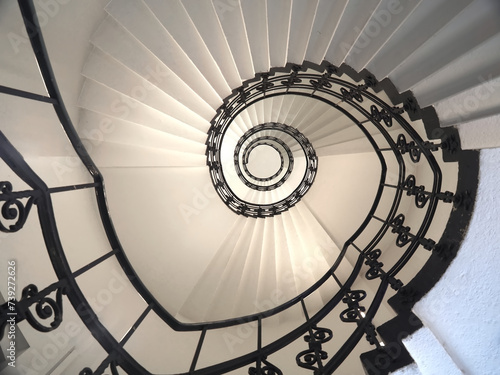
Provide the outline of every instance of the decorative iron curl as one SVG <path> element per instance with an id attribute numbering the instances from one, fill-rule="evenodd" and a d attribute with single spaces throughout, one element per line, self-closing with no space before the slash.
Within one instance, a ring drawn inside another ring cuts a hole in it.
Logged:
<path id="1" fill-rule="evenodd" d="M 13 233 L 18 231 L 23 228 L 32 207 L 35 202 L 35 196 L 31 195 L 25 205 L 19 200 L 20 196 L 13 193 L 13 189 L 12 184 L 8 181 L 2 181 L 0 184 L 0 201 L 4 201 L 1 210 L 1 215 L 4 220 L 12 221 L 15 220 L 15 223 L 7 226 L 0 220 L 0 231 L 8 233 Z"/>
<path id="2" fill-rule="evenodd" d="M 260 75 L 261 79 L 262 79 L 262 83 L 256 87 L 256 90 L 261 91 L 265 94 L 268 89 L 274 86 L 274 83 L 270 82 L 269 83 L 269 78 L 270 74 L 266 73 Z"/>
<path id="3" fill-rule="evenodd" d="M 383 108 L 382 108 L 381 112 L 374 104 L 370 108 L 372 119 L 378 123 L 380 123 L 382 120 L 387 127 L 392 127 L 392 117 L 390 113 Z"/>
<path id="4" fill-rule="evenodd" d="M 341 312 L 340 316 L 341 322 L 351 323 L 355 323 L 360 322 L 362 318 L 360 313 L 365 311 L 364 307 L 359 305 L 359 302 L 366 298 L 367 294 L 364 290 L 354 290 L 346 292 L 345 296 L 342 300 L 342 302 L 348 305 L 348 308 Z"/>
<path id="5" fill-rule="evenodd" d="M 403 247 L 407 244 L 412 241 L 412 236 L 410 233 L 410 226 L 404 226 L 405 217 L 402 213 L 397 216 L 392 220 L 391 225 L 393 226 L 392 233 L 397 233 L 398 235 L 396 242 L 397 247 Z"/>
<path id="6" fill-rule="evenodd" d="M 283 372 L 277 367 L 265 359 L 262 359 L 262 363 L 266 366 L 263 366 L 260 370 L 260 371 L 255 367 L 250 367 L 248 373 L 250 375 L 283 375 Z"/>
<path id="7" fill-rule="evenodd" d="M 311 328 L 312 335 L 308 335 L 304 336 L 304 340 L 309 343 L 315 342 L 318 343 L 323 344 L 331 340 L 333 336 L 333 333 L 331 329 L 325 328 L 314 326 Z"/>
<path id="8" fill-rule="evenodd" d="M 284 81 L 281 81 L 281 85 L 282 84 L 287 87 L 287 90 L 292 86 L 297 83 L 301 83 L 302 81 L 301 79 L 297 77 L 299 70 L 300 72 L 301 66 L 297 65 L 293 65 L 291 69 L 292 71 L 288 79 Z"/>
<path id="9" fill-rule="evenodd" d="M 407 192 L 407 196 L 415 195 L 415 204 L 418 208 L 422 208 L 426 205 L 430 198 L 430 193 L 425 192 L 425 188 L 423 185 L 417 186 L 416 183 L 416 177 L 410 174 L 406 179 L 404 183 L 403 187 Z"/>
<path id="10" fill-rule="evenodd" d="M 366 254 L 365 257 L 366 258 L 365 265 L 367 265 L 371 268 L 366 272 L 365 277 L 369 280 L 375 279 L 386 273 L 382 270 L 383 264 L 382 262 L 378 262 L 378 258 L 380 257 L 382 253 L 380 249 L 374 249 Z"/>
<path id="11" fill-rule="evenodd" d="M 403 156 L 406 152 L 407 153 L 409 154 L 410 158 L 414 163 L 418 163 L 420 160 L 422 151 L 418 147 L 414 141 L 407 142 L 404 134 L 399 134 L 397 138 L 397 146 Z"/>
<path id="12" fill-rule="evenodd" d="M 40 296 L 37 288 L 33 283 L 23 289 L 22 294 L 22 298 L 27 300 L 36 299 L 32 302 L 36 304 L 35 309 L 37 317 L 28 309 L 24 312 L 27 321 L 32 327 L 41 332 L 50 332 L 59 327 L 63 319 L 62 295 L 66 293 L 65 287 L 61 286 L 57 288 L 56 296 L 55 300 L 45 296 Z M 44 320 L 51 318 L 53 319 L 49 326 L 44 325 L 39 322 L 37 318 Z"/>
<path id="13" fill-rule="evenodd" d="M 323 350 L 308 349 L 301 352 L 296 356 L 296 362 L 298 366 L 306 369 L 314 371 L 314 374 L 320 374 L 320 368 L 322 368 L 321 360 L 326 360 L 328 357 L 328 353 Z"/>
<path id="14" fill-rule="evenodd" d="M 342 87 L 340 90 L 341 93 L 344 101 L 352 101 L 353 99 L 359 102 L 363 102 L 363 97 L 360 92 L 364 87 L 364 85 L 360 85 L 362 86 L 355 88 L 350 89 L 352 90 L 347 90 L 346 88 Z"/>

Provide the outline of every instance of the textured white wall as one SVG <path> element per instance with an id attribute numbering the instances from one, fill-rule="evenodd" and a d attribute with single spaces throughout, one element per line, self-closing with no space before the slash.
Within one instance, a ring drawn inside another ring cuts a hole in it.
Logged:
<path id="1" fill-rule="evenodd" d="M 465 374 L 480 375 L 494 375 L 499 373 L 500 361 L 500 315 L 500 277 L 498 271 L 500 267 L 500 220 L 499 201 L 497 197 L 500 180 L 499 166 L 500 162 L 500 148 L 482 150 L 480 156 L 480 179 L 476 204 L 470 226 L 460 251 L 442 278 L 428 294 L 414 306 L 414 311 L 442 345 L 456 364 Z M 417 356 L 429 349 L 426 345 L 413 347 L 412 356 Z"/>
<path id="2" fill-rule="evenodd" d="M 412 364 L 412 365 L 407 366 L 397 371 L 390 374 L 391 375 L 422 375 L 422 374 L 416 364 Z"/>

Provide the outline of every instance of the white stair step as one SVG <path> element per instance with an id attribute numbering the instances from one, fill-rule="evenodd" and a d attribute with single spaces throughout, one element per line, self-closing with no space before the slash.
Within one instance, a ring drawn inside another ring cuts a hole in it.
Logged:
<path id="1" fill-rule="evenodd" d="M 246 109 L 241 112 L 240 112 L 239 116 L 244 125 L 247 129 L 250 129 L 256 125 L 257 125 L 257 120 L 255 114 L 256 113 L 251 110 L 251 107 L 247 107 Z"/>
<path id="2" fill-rule="evenodd" d="M 281 214 L 284 228 L 289 250 L 296 290 L 298 294 L 302 293 L 317 281 L 319 277 L 316 277 L 308 268 L 308 259 L 311 255 L 308 250 L 312 250 L 310 243 L 306 245 L 307 242 L 315 241 L 312 239 L 308 239 L 302 237 L 306 234 L 300 228 L 300 216 L 293 208 Z M 308 305 L 316 307 L 323 305 L 319 294 L 312 294 L 307 297 Z"/>
<path id="3" fill-rule="evenodd" d="M 294 208 L 290 210 L 290 217 L 291 217 L 297 232 L 301 232 L 299 236 L 302 252 L 298 257 L 300 268 L 299 268 L 302 281 L 305 290 L 311 286 L 326 274 L 330 267 L 324 256 L 322 249 L 323 241 L 327 242 L 327 238 L 314 236 L 310 224 L 306 220 L 298 206 L 302 204 L 299 202 Z M 318 302 L 316 297 L 321 296 L 321 302 L 318 306 L 323 306 L 325 302 L 330 300 L 332 293 L 326 289 L 322 288 L 312 298 Z M 307 299 L 311 302 L 311 296 Z"/>
<path id="4" fill-rule="evenodd" d="M 260 311 L 260 307 L 258 301 L 258 293 L 259 281 L 261 277 L 260 271 L 261 261 L 263 250 L 264 228 L 266 219 L 249 219 L 256 221 L 253 230 L 253 235 L 249 247 L 248 255 L 246 261 L 236 293 L 236 299 L 233 310 L 232 316 L 240 316 L 247 315 L 254 312 Z M 275 286 L 275 281 L 270 283 L 271 289 Z"/>
<path id="5" fill-rule="evenodd" d="M 358 37 L 361 31 L 370 18 L 373 12 L 379 4 L 380 0 L 369 0 L 365 1 L 349 1 L 343 13 L 340 21 L 325 56 L 325 59 L 333 64 L 338 66 L 342 63 Z"/>
<path id="6" fill-rule="evenodd" d="M 498 77 L 500 74 L 500 56 L 497 52 L 500 48 L 500 33 L 499 33 L 469 51 L 461 57 L 452 62 L 413 87 L 412 91 L 418 100 L 420 106 L 423 107 L 430 105 L 449 97 L 485 81 Z M 481 92 L 482 96 L 487 92 Z"/>
<path id="7" fill-rule="evenodd" d="M 224 270 L 219 270 L 219 281 L 216 288 L 216 292 L 208 308 L 205 319 L 210 320 L 219 320 L 233 317 L 233 311 L 237 298 L 238 287 L 243 273 L 250 249 L 251 240 L 253 236 L 256 220 L 247 219 L 243 228 L 239 233 L 239 237 L 233 249 L 233 253 Z"/>
<path id="8" fill-rule="evenodd" d="M 496 115 L 494 116 L 485 118 L 466 123 L 459 124 L 457 127 L 460 135 L 461 148 L 465 150 L 492 148 L 496 148 L 500 147 L 500 134 L 499 129 L 500 119 L 500 115 Z"/>
<path id="9" fill-rule="evenodd" d="M 365 139 L 368 141 L 365 134 L 358 126 L 353 124 L 353 125 L 345 128 L 328 136 L 324 135 L 321 139 L 311 138 L 315 140 L 315 146 L 317 149 L 326 148 L 334 145 L 357 140 L 361 139 Z M 375 127 L 367 124 L 366 129 L 374 138 L 377 141 L 380 148 L 385 148 L 389 146 L 386 140 L 380 136 L 380 131 Z M 388 133 L 392 136 L 392 139 L 396 140 L 398 135 L 402 131 L 398 129 L 388 129 Z"/>
<path id="10" fill-rule="evenodd" d="M 500 32 L 499 11 L 498 3 L 490 0 L 477 0 L 466 8 L 416 51 L 390 74 L 389 76 L 401 92 L 408 90 L 431 74 L 453 61 L 494 35 Z"/>
<path id="11" fill-rule="evenodd" d="M 266 121 L 273 122 L 279 122 L 279 118 L 281 110 L 285 96 L 277 96 L 272 98 L 272 104 L 271 111 L 267 114 L 270 118 Z"/>
<path id="12" fill-rule="evenodd" d="M 293 0 L 290 27 L 290 32 L 289 37 L 287 62 L 290 62 L 300 64 L 304 61 L 306 54 L 307 47 L 310 37 L 319 0 Z"/>
<path id="13" fill-rule="evenodd" d="M 242 11 L 246 27 L 246 31 L 251 52 L 255 72 L 267 72 L 270 68 L 270 57 L 269 48 L 268 27 L 267 0 L 241 0 Z"/>
<path id="14" fill-rule="evenodd" d="M 246 108 L 245 110 L 248 114 L 251 122 L 251 127 L 255 126 L 259 124 L 259 121 L 257 111 L 257 103 L 253 105 Z"/>
<path id="15" fill-rule="evenodd" d="M 106 11 L 131 33 L 147 48 L 153 53 L 166 65 L 195 91 L 214 109 L 220 106 L 222 102 L 222 98 L 212 87 L 199 70 L 150 10 L 142 1 L 134 0 L 111 1 L 106 7 Z M 143 27 L 146 23 L 149 27 Z"/>
<path id="16" fill-rule="evenodd" d="M 333 1 L 329 0 L 320 0 L 318 7 L 306 53 L 305 60 L 318 64 L 320 64 L 324 60 L 326 53 L 337 28 L 339 22 L 342 17 L 343 13 L 348 2 L 348 0 Z"/>
<path id="17" fill-rule="evenodd" d="M 161 304 L 174 314 L 178 311 L 216 253 L 222 240 L 235 221 L 234 214 L 230 212 L 214 192 L 205 164 L 201 167 L 189 168 L 184 167 L 176 168 L 101 168 L 105 178 L 111 214 L 120 240 L 129 258 L 140 278 Z M 200 228 L 210 231 L 211 236 L 199 236 Z M 152 199 L 136 199 L 138 191 Z M 130 228 L 141 228 L 141 236 Z M 144 238 L 155 239 L 144 242 Z M 219 220 L 213 221 L 214 215 Z"/>
<path id="18" fill-rule="evenodd" d="M 379 186 L 381 166 L 373 151 L 368 153 L 337 155 L 320 157 L 318 173 L 312 186 L 303 200 L 333 241 L 340 248 L 360 226 L 372 205 Z M 345 220 L 342 214 L 338 216 L 338 212 L 349 212 L 349 220 Z M 329 172 L 321 174 L 321 170 Z"/>
<path id="19" fill-rule="evenodd" d="M 311 134 L 310 129 L 315 127 L 316 123 L 323 121 L 327 117 L 331 117 L 340 111 L 333 108 L 329 105 L 318 100 L 311 101 L 307 100 L 307 102 L 300 112 L 300 114 L 293 121 L 292 126 L 296 127 L 299 130 L 304 134 Z"/>
<path id="20" fill-rule="evenodd" d="M 159 111 L 121 93 L 111 89 L 95 81 L 87 79 L 84 83 L 78 105 L 82 108 L 101 113 L 110 117 L 116 118 L 132 122 L 146 126 L 201 143 L 204 143 L 206 139 L 206 133 L 185 124 Z"/>
<path id="21" fill-rule="evenodd" d="M 80 121 L 78 127 L 78 132 L 81 138 L 89 140 L 93 147 L 97 147 L 104 141 L 123 144 L 128 144 L 134 146 L 149 147 L 159 149 L 189 153 L 197 155 L 203 155 L 206 148 L 204 144 L 166 133 L 165 132 L 142 125 L 114 118 L 92 111 L 82 109 L 80 113 Z"/>
<path id="22" fill-rule="evenodd" d="M 264 223 L 262 242 L 257 294 L 256 303 L 258 311 L 265 311 L 273 308 L 284 302 L 278 281 L 277 266 L 278 258 L 277 254 L 282 243 L 280 239 L 275 237 L 275 231 L 276 225 L 275 223 L 276 217 L 263 219 Z M 271 318 L 272 321 L 279 322 L 281 314 L 275 318 Z"/>
<path id="23" fill-rule="evenodd" d="M 371 144 L 366 137 L 362 136 L 355 136 L 355 139 L 348 140 L 337 143 L 331 145 L 318 147 L 315 148 L 316 152 L 319 157 L 326 156 L 335 155 L 339 155 L 356 154 L 373 152 L 374 150 Z M 379 141 L 384 142 L 383 136 L 380 135 L 380 137 L 374 135 L 374 139 Z"/>
<path id="24" fill-rule="evenodd" d="M 311 101 L 300 96 L 294 95 L 287 95 L 284 99 L 279 118 L 279 122 L 291 126 L 293 126 L 295 119 L 306 105 L 313 105 L 316 101 Z"/>
<path id="25" fill-rule="evenodd" d="M 288 61 L 288 47 L 290 28 L 292 9 L 292 0 L 274 0 L 272 1 L 267 1 L 268 24 L 269 40 L 270 63 L 271 67 L 280 67 L 285 66 Z"/>
<path id="26" fill-rule="evenodd" d="M 310 238 L 314 239 L 316 243 L 318 251 L 320 251 L 324 259 L 330 268 L 338 256 L 343 245 L 335 243 L 329 236 L 327 232 L 314 214 L 310 210 L 305 201 L 300 201 L 296 206 L 297 210 L 300 214 L 303 220 L 304 225 L 310 235 Z M 314 254 L 315 258 L 318 254 Z"/>
<path id="27" fill-rule="evenodd" d="M 264 106 L 263 113 L 263 123 L 272 122 L 274 117 L 274 113 L 276 110 L 274 106 L 279 104 L 274 99 L 278 97 L 271 97 L 273 98 L 268 98 L 264 100 L 263 101 L 263 108 Z"/>
<path id="28" fill-rule="evenodd" d="M 273 235 L 275 243 L 276 270 L 277 282 L 277 288 L 283 291 L 284 300 L 288 300 L 297 295 L 297 289 L 294 272 L 291 260 L 292 257 L 291 252 L 291 243 L 290 245 L 291 238 L 289 237 L 283 222 L 283 215 L 278 215 L 273 217 L 274 226 L 273 231 Z"/>
<path id="29" fill-rule="evenodd" d="M 437 0 L 432 2 L 426 1 L 422 1 L 399 28 L 376 54 L 366 67 L 370 71 L 380 80 L 386 77 L 398 66 L 415 51 L 472 2 L 474 0 L 459 0 L 451 2 L 447 0 Z"/>
<path id="30" fill-rule="evenodd" d="M 235 0 L 229 3 L 218 1 L 214 1 L 213 4 L 231 51 L 242 80 L 247 80 L 254 77 L 256 71 L 255 71 L 245 26 L 245 22 L 243 17 L 241 5 L 239 0 Z"/>
<path id="31" fill-rule="evenodd" d="M 231 125 L 231 128 L 235 128 L 235 132 L 239 132 L 238 133 L 241 137 L 245 132 L 249 130 L 246 123 L 242 118 L 238 116 L 233 121 Z"/>
<path id="32" fill-rule="evenodd" d="M 82 71 L 83 75 L 125 95 L 133 98 L 148 106 L 164 113 L 182 122 L 187 126 L 191 126 L 201 131 L 208 130 L 209 125 L 207 121 L 161 90 L 105 53 L 96 48 L 90 54 Z"/>
<path id="33" fill-rule="evenodd" d="M 460 375 L 464 374 L 450 356 L 444 347 L 427 327 L 423 327 L 408 337 L 403 339 L 403 343 L 417 365 L 420 372 L 424 375 L 439 375 L 443 374 L 452 375 Z"/>
<path id="34" fill-rule="evenodd" d="M 291 126 L 301 131 L 302 132 L 303 128 L 310 124 L 315 119 L 325 111 L 330 109 L 323 103 L 317 100 L 313 100 L 311 101 L 305 100 L 303 105 L 301 109 L 289 124 Z"/>
<path id="35" fill-rule="evenodd" d="M 203 40 L 182 4 L 180 0 L 171 0 L 167 1 L 161 0 L 144 0 L 148 7 L 152 10 L 156 17 L 188 56 L 221 98 L 228 96 L 231 92 L 231 88 L 226 81 L 219 67 L 209 51 Z"/>
<path id="36" fill-rule="evenodd" d="M 110 55 L 117 60 L 166 93 L 173 98 L 186 106 L 206 120 L 210 120 L 215 114 L 215 107 L 213 108 L 208 104 L 191 88 L 156 56 L 142 44 L 128 31 L 124 28 L 115 20 L 109 15 L 101 24 L 96 32 L 92 35 L 91 42 L 97 47 Z"/>
<path id="37" fill-rule="evenodd" d="M 148 147 L 144 147 L 127 144 L 108 142 L 101 142 L 98 146 L 93 148 L 92 157 L 97 166 L 102 167 L 121 167 L 125 168 L 132 167 L 193 167 L 204 168 L 206 164 L 206 157 L 202 154 L 196 154 Z"/>
<path id="38" fill-rule="evenodd" d="M 356 126 L 350 118 L 344 115 L 341 111 L 333 109 L 326 111 L 322 114 L 315 120 L 311 122 L 309 126 L 303 129 L 303 134 L 312 142 L 334 134 L 335 133 L 348 127 Z M 351 113 L 355 115 L 354 110 Z"/>
<path id="39" fill-rule="evenodd" d="M 474 87 L 446 99 L 435 104 L 436 111 L 440 120 L 441 126 L 449 126 L 471 121 L 496 115 L 500 112 L 500 80 L 500 76 L 491 80 L 479 83 Z"/>
<path id="40" fill-rule="evenodd" d="M 395 2 L 391 0 L 382 0 L 361 32 L 346 58 L 346 63 L 358 71 L 361 71 L 367 64 L 377 53 L 391 36 L 396 33 L 402 24 L 420 2 L 421 1 L 405 0 Z"/>
<path id="41" fill-rule="evenodd" d="M 264 119 L 265 117 L 265 112 L 264 103 L 266 100 L 264 99 L 254 104 L 255 109 L 257 117 L 257 124 L 262 124 L 266 121 Z"/>
<path id="42" fill-rule="evenodd" d="M 183 5 L 197 29 L 205 44 L 208 48 L 220 69 L 230 87 L 235 88 L 241 86 L 242 80 L 234 59 L 213 5 L 211 1 L 187 0 L 182 0 Z"/>
<path id="43" fill-rule="evenodd" d="M 194 320 L 199 322 L 204 320 L 206 312 L 216 293 L 216 285 L 218 285 L 223 270 L 226 269 L 229 262 L 234 253 L 234 249 L 240 234 L 248 220 L 242 216 L 238 216 L 229 230 L 226 237 L 223 240 L 217 251 L 187 298 L 178 313 L 187 316 Z"/>

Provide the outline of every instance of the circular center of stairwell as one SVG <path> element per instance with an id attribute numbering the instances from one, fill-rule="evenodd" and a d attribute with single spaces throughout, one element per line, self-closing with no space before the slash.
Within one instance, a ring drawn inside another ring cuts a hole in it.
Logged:
<path id="1" fill-rule="evenodd" d="M 271 177 L 281 170 L 282 162 L 282 157 L 279 151 L 269 145 L 264 144 L 260 144 L 252 150 L 251 150 L 248 156 L 247 167 L 250 173 L 254 176 L 258 178 L 265 179 Z"/>

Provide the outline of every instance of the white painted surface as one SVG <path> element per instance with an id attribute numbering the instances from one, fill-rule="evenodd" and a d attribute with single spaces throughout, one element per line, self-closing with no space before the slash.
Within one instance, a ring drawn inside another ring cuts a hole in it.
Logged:
<path id="1" fill-rule="evenodd" d="M 422 375 L 422 374 L 415 363 L 411 365 L 407 366 L 397 371 L 391 373 L 391 375 Z"/>
<path id="2" fill-rule="evenodd" d="M 494 116 L 469 122 L 457 125 L 460 137 L 462 149 L 479 149 L 500 147 L 500 115 Z"/>
<path id="3" fill-rule="evenodd" d="M 418 368 L 423 375 L 461 375 L 462 373 L 450 357 L 445 349 L 429 329 L 425 327 L 423 327 L 410 336 L 403 340 L 405 346 L 418 366 Z"/>
<path id="4" fill-rule="evenodd" d="M 497 197 L 500 180 L 498 169 L 500 162 L 500 148 L 481 151 L 480 176 L 479 188 L 474 213 L 466 237 L 458 254 L 443 277 L 429 293 L 415 305 L 414 311 L 442 344 L 453 359 L 467 375 L 496 375 L 500 364 L 500 350 L 498 345 L 500 338 L 500 318 L 498 314 L 500 307 L 500 286 L 498 272 L 500 265 L 500 217 Z M 418 351 L 427 351 L 427 346 L 422 346 Z"/>

